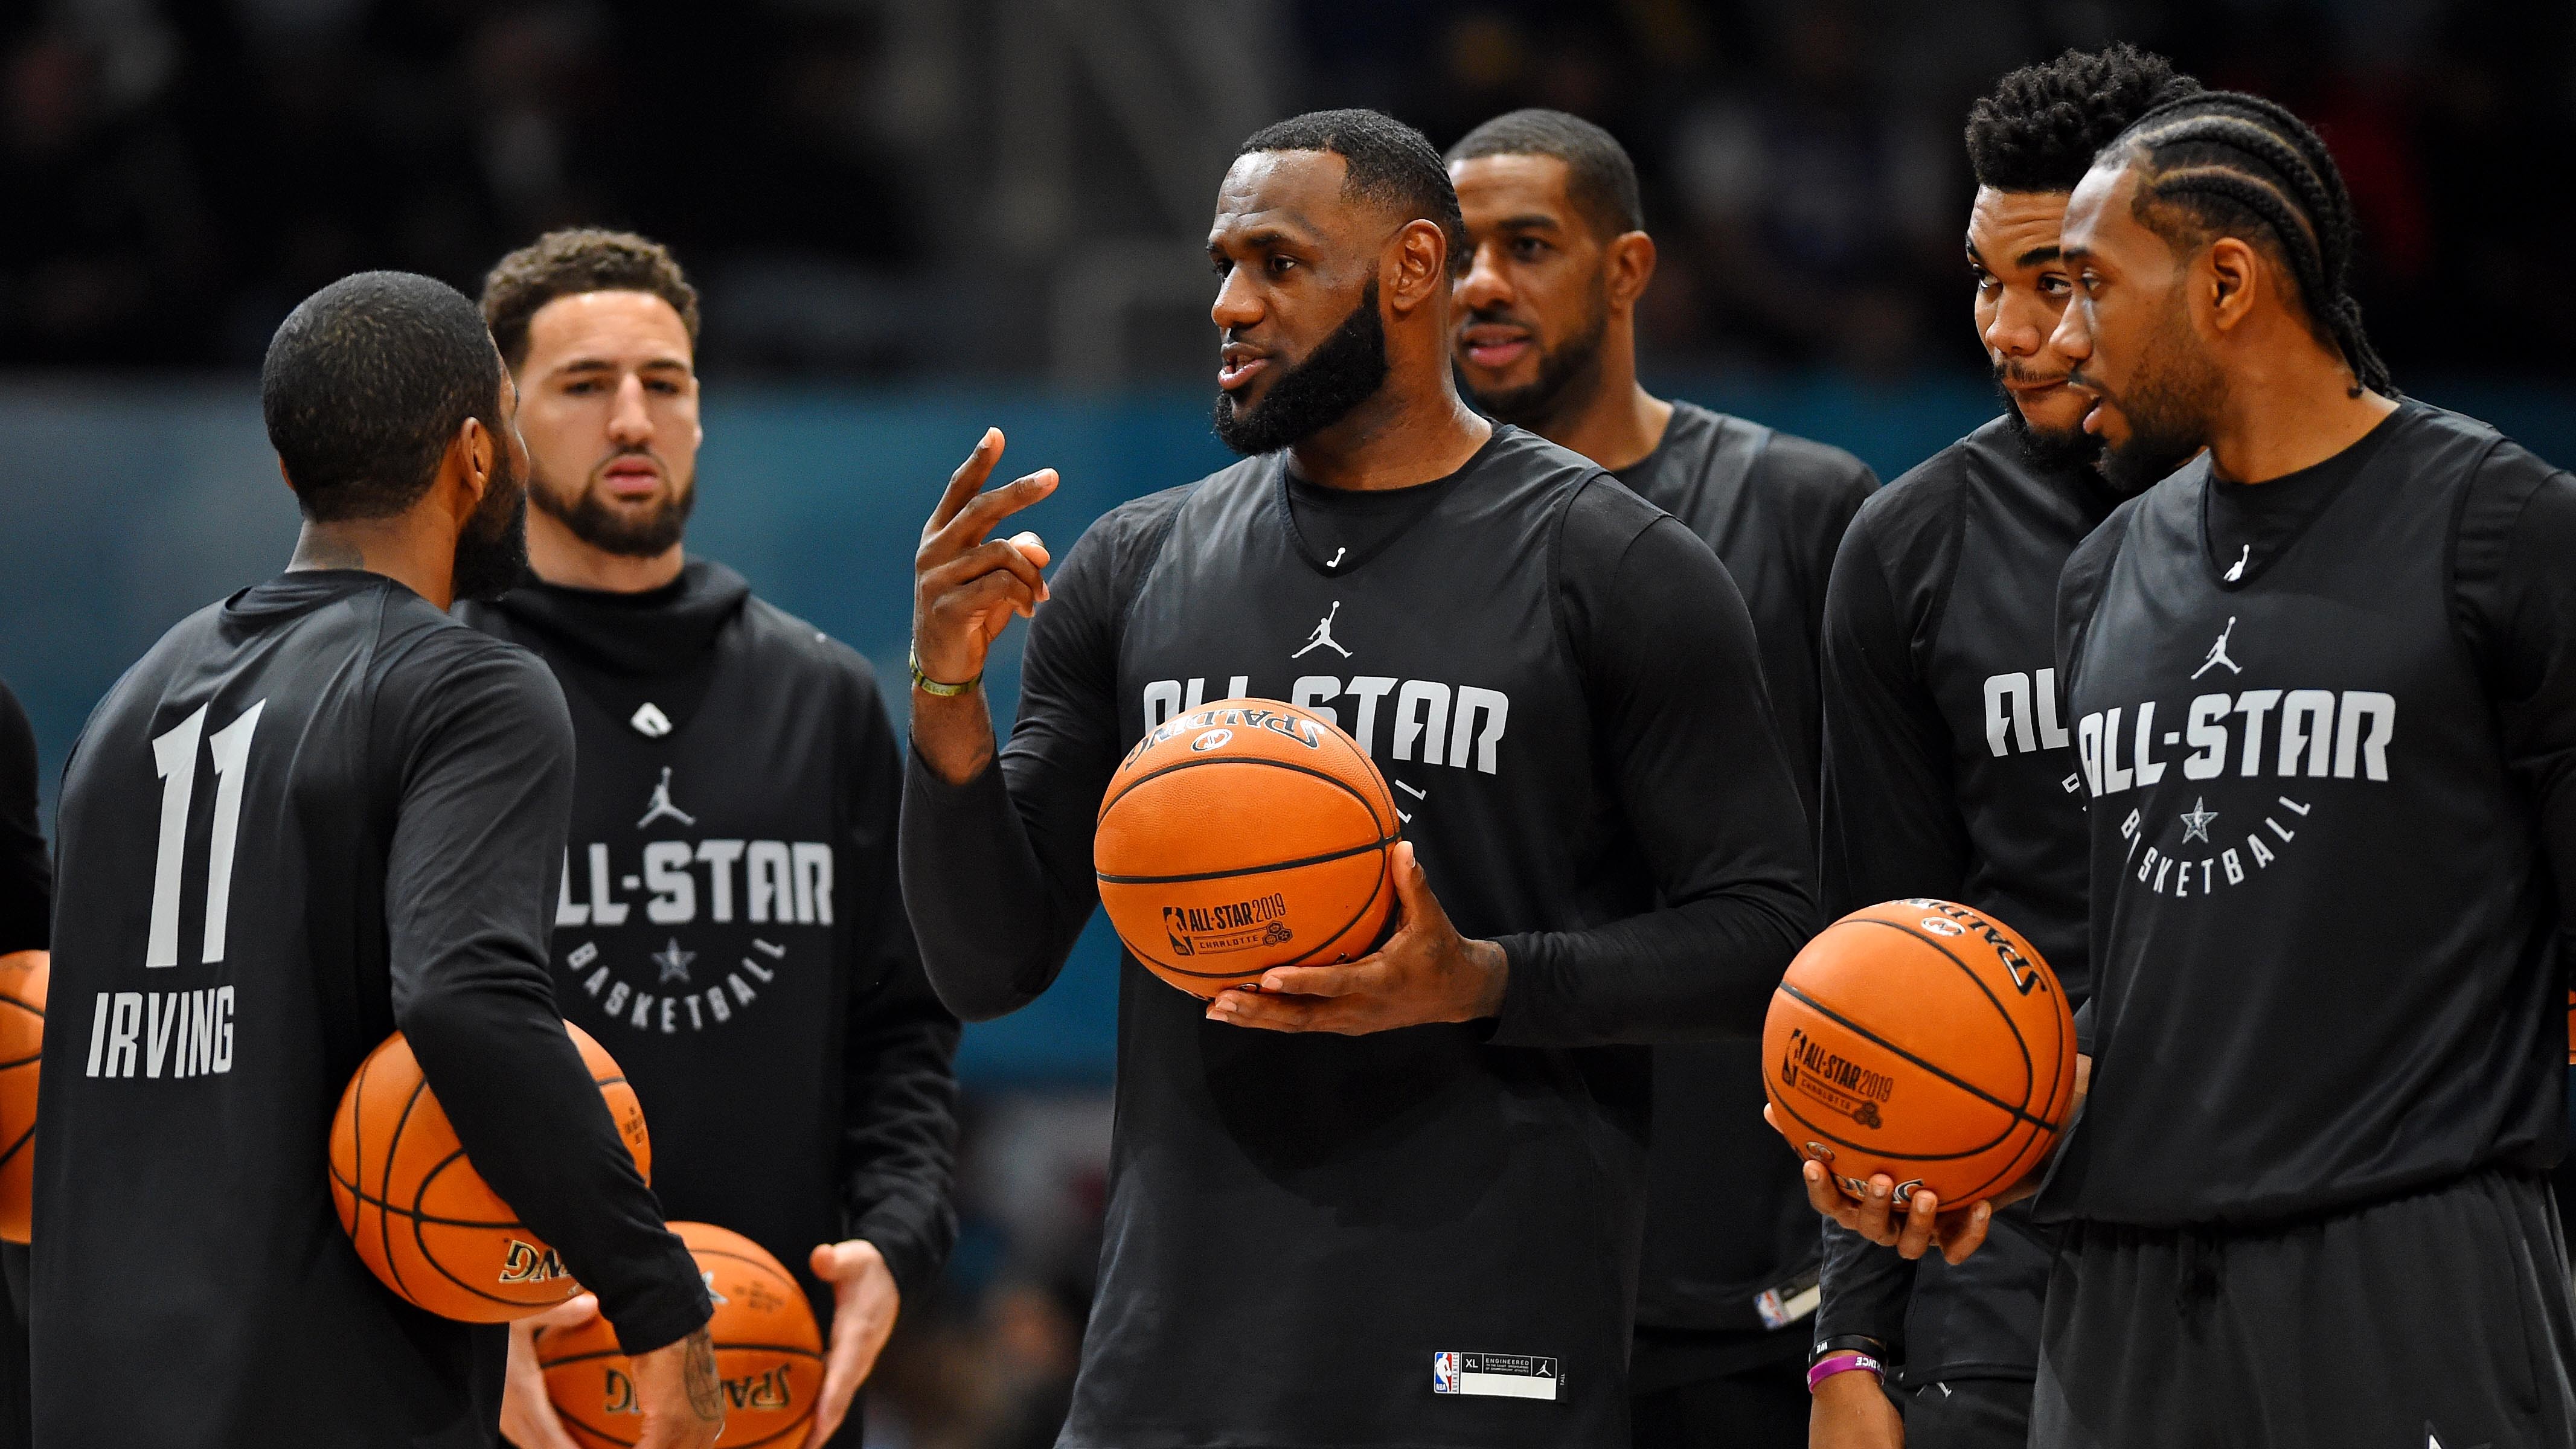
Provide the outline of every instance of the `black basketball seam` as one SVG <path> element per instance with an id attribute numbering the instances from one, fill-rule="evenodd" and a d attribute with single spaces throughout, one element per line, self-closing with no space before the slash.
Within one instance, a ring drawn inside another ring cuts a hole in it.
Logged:
<path id="1" fill-rule="evenodd" d="M 1300 965 L 1312 961 L 1317 954 L 1329 948 L 1358 924 L 1387 888 L 1391 866 L 1390 861 L 1373 880 L 1370 893 L 1350 918 L 1341 926 L 1326 936 L 1322 942 L 1309 952 L 1286 965 Z"/>
<path id="2" fill-rule="evenodd" d="M 2017 1050 L 2021 1054 L 2025 1084 L 2025 1108 L 2029 1102 L 2037 1081 L 2030 1048 L 2017 1022 L 1996 993 L 1978 974 L 1975 969 L 1950 950 L 1940 939 L 1911 926 L 1874 917 L 1862 916 L 1851 923 L 1878 926 L 1905 934 L 1933 948 L 1961 970 L 1987 999 L 2014 1038 Z"/>
<path id="3" fill-rule="evenodd" d="M 1394 836 L 1383 836 L 1377 840 L 1319 855 L 1215 871 L 1171 875 L 1149 876 L 1112 875 L 1095 871 L 1096 878 L 1101 884 L 1133 885 L 1175 884 L 1209 881 L 1294 869 L 1341 860 L 1369 851 L 1388 849 L 1394 842 Z"/>
<path id="4" fill-rule="evenodd" d="M 469 1171 L 472 1166 L 460 1144 L 458 1150 L 442 1159 L 423 1174 L 414 1196 L 413 1209 L 403 1213 L 412 1221 L 412 1234 L 423 1257 L 438 1274 L 466 1292 L 494 1303 L 534 1311 L 553 1306 L 548 1303 L 529 1304 L 520 1300 L 486 1292 L 462 1280 L 432 1253 L 426 1243 L 424 1229 L 432 1220 L 417 1210 L 419 1202 L 426 1197 L 437 1177 L 457 1162 L 466 1160 Z M 524 1223 L 515 1220 L 507 1224 L 487 1225 L 495 1227 L 519 1227 L 525 1232 Z"/>
<path id="5" fill-rule="evenodd" d="M 2020 1108 L 2011 1105 L 1886 1039 L 1817 1001 L 1789 982 L 1783 981 L 1777 989 L 1823 1016 L 1914 1065 L 2020 1121 L 2052 1130 L 2054 1126 Z"/>
<path id="6" fill-rule="evenodd" d="M 1237 970 L 1199 972 L 1167 963 L 1157 956 L 1149 956 L 1121 938 L 1122 943 L 1143 964 L 1178 975 L 1204 980 L 1240 977 L 1248 973 Z M 1274 870 L 1294 868 L 1342 859 L 1358 853 L 1354 851 L 1308 861 L 1288 862 L 1261 869 Z M 1349 930 L 1369 908 L 1365 902 L 1358 912 L 1332 934 L 1325 937 L 1323 944 L 1314 949 L 1321 950 Z M 1386 871 L 1382 869 L 1372 887 L 1368 902 L 1373 903 L 1385 888 L 1387 876 Z M 1275 963 L 1279 965 L 1294 965 L 1312 958 L 1311 951 L 1290 962 Z M 1391 850 L 1391 842 L 1381 842 L 1367 849 Z"/>
<path id="7" fill-rule="evenodd" d="M 1324 781 L 1352 797 L 1369 813 L 1373 827 L 1381 823 L 1378 812 L 1365 795 L 1340 778 L 1322 770 L 1290 761 L 1249 756 L 1225 757 L 1213 756 L 1183 760 L 1156 769 L 1129 782 L 1104 801 L 1095 819 L 1095 829 L 1118 802 L 1144 784 L 1186 769 L 1215 765 L 1234 765 L 1280 769 L 1311 776 Z"/>
<path id="8" fill-rule="evenodd" d="M 407 1098 L 388 1142 L 379 1189 L 379 1219 L 380 1245 L 387 1271 L 393 1275 L 396 1291 L 410 1301 L 417 1302 L 403 1281 L 403 1276 L 391 1248 L 391 1223 L 381 1205 L 390 1201 L 390 1183 L 394 1157 L 414 1106 L 427 1089 L 425 1075 L 421 1075 Z M 373 1060 L 372 1054 L 367 1063 L 362 1064 L 362 1081 Z M 363 1117 L 364 1097 L 362 1086 L 359 1116 Z"/>
<path id="9" fill-rule="evenodd" d="M 35 1064 L 41 1062 L 41 1047 L 35 1054 L 0 1062 L 0 1073 L 23 1066 Z"/>
<path id="10" fill-rule="evenodd" d="M 5 1151 L 0 1151 L 0 1170 L 4 1170 L 8 1165 L 32 1138 L 35 1127 L 31 1125 L 11 1143 Z"/>

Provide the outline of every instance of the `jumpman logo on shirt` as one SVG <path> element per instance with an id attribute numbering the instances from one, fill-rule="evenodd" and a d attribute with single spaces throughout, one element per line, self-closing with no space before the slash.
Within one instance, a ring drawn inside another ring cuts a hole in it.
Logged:
<path id="1" fill-rule="evenodd" d="M 696 822 L 693 816 L 679 809 L 671 799 L 671 767 L 665 765 L 661 772 L 660 780 L 649 799 L 647 811 L 635 827 L 641 829 L 659 819 L 666 818 L 675 819 L 684 825 L 694 826 Z"/>
<path id="2" fill-rule="evenodd" d="M 2241 580 L 2250 560 L 2250 543 L 2244 545 L 2239 559 L 2222 575 L 2225 582 L 2235 582 Z"/>
<path id="3" fill-rule="evenodd" d="M 1299 658 L 1319 647 L 1328 647 L 1346 659 L 1351 657 L 1350 652 L 1338 643 L 1332 636 L 1332 625 L 1339 608 L 1339 600 L 1332 602 L 1331 608 L 1315 627 L 1307 643 L 1291 655 L 1291 660 Z"/>
<path id="4" fill-rule="evenodd" d="M 2231 674 L 2241 674 L 2241 669 L 2228 655 L 2227 650 L 2229 638 L 2237 621 L 2232 615 L 2226 626 L 2213 644 L 2204 662 L 2189 678 L 2197 680 L 2211 668 L 2222 664 L 2230 670 Z"/>

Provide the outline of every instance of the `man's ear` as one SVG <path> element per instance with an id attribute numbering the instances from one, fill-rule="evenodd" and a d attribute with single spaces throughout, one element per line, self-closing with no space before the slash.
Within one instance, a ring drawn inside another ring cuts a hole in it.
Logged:
<path id="1" fill-rule="evenodd" d="M 2224 333 L 2242 322 L 2251 312 L 2259 286 L 2278 286 L 2279 279 L 2270 277 L 2267 261 L 2242 239 L 2223 235 L 2207 247 L 2191 284 L 2208 301 L 2211 327 Z"/>
<path id="2" fill-rule="evenodd" d="M 1605 265 L 1608 296 L 1613 308 L 1632 308 L 1651 282 L 1657 263 L 1657 248 L 1650 235 L 1642 231 L 1630 231 L 1613 238 L 1605 245 Z"/>
<path id="3" fill-rule="evenodd" d="M 460 493 L 459 519 L 469 516 L 480 504 L 494 474 L 498 453 L 498 439 L 481 419 L 469 416 L 461 425 L 448 450 L 441 472 L 452 472 Z"/>
<path id="4" fill-rule="evenodd" d="M 1427 301 L 1446 296 L 1451 280 L 1448 268 L 1448 237 L 1439 225 L 1425 218 L 1407 222 L 1390 240 L 1381 277 L 1381 290 L 1390 308 L 1398 315 L 1406 314 Z"/>

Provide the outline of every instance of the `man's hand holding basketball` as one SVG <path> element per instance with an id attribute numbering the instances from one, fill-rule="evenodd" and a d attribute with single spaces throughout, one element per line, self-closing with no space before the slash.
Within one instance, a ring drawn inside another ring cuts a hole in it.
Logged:
<path id="1" fill-rule="evenodd" d="M 1498 1014 L 1508 976 L 1508 962 L 1499 944 L 1461 937 L 1431 892 L 1410 841 L 1397 845 L 1392 871 L 1402 920 L 1381 950 L 1344 965 L 1274 968 L 1263 975 L 1258 992 L 1234 988 L 1221 993 L 1206 1013 L 1212 1021 L 1286 1032 L 1316 1031 L 1358 1035 L 1430 1023 L 1469 1021 Z"/>
<path id="2" fill-rule="evenodd" d="M 964 686 L 980 680 L 990 647 L 1016 616 L 1028 618 L 1049 595 L 1042 571 L 1051 557 L 1037 534 L 1024 532 L 1000 541 L 987 537 L 1004 519 L 1050 495 L 1059 481 L 1054 469 L 1044 469 L 987 491 L 983 488 L 1005 447 L 1001 431 L 989 428 L 954 474 L 925 526 L 917 553 L 913 654 L 919 674 L 935 685 Z M 914 745 L 943 778 L 959 784 L 975 777 L 994 757 L 993 729 L 980 689 L 946 692 L 916 687 L 913 693 Z"/>
<path id="3" fill-rule="evenodd" d="M 1906 1259 L 1918 1259 L 1936 1245 L 1950 1264 L 1961 1264 L 1983 1244 L 1995 1210 L 2036 1194 L 2055 1153 L 2016 1182 L 1991 1198 L 1956 1208 L 1945 1208 L 1934 1194 L 1917 1189 L 1901 1210 L 1894 1203 L 1895 1180 L 1881 1172 L 1868 1181 L 1866 1196 L 1857 1196 L 1840 1185 L 1822 1162 L 1803 1161 L 1802 1174 L 1812 1208 L 1877 1245 L 1895 1247 Z M 2065 1121 L 2070 1128 L 2088 1092 L 2091 1057 L 2078 1054 L 2075 1092 Z M 1773 1106 L 1763 1107 L 1764 1121 L 1777 1125 Z"/>

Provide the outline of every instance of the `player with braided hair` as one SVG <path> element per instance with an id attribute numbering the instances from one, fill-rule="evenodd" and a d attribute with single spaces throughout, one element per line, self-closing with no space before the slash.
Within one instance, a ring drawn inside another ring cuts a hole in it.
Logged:
<path id="1" fill-rule="evenodd" d="M 2352 209 L 2332 157 L 2313 132 L 2270 102 L 2222 92 L 2157 107 L 2103 151 L 2070 198 L 2060 238 L 2078 285 L 2050 345 L 2073 361 L 2114 478 L 2162 480 L 2119 507 L 2069 558 L 2058 593 L 2058 667 L 2089 811 L 2090 1091 L 2036 1205 L 2061 1234 L 2046 1297 L 2030 1444 L 2040 1449 L 2576 1444 L 2576 1303 L 2545 1176 L 2566 1140 L 2560 995 L 2570 954 L 2566 903 L 2576 902 L 2576 549 L 2576 481 L 2474 420 L 2394 395 L 2343 283 L 2356 244 Z"/>
<path id="2" fill-rule="evenodd" d="M 1971 110 L 1964 140 L 1978 183 L 1964 238 L 1975 327 L 2004 402 L 2000 416 L 1921 464 L 1865 505 L 1843 536 L 1823 608 L 1821 882 L 1829 917 L 1886 899 L 1928 896 L 1963 901 L 2011 922 L 2043 951 L 2073 1002 L 2087 990 L 2083 799 L 2065 786 L 2077 767 L 2055 706 L 2050 621 L 2059 573 L 2069 553 L 2121 500 L 2096 469 L 2101 441 L 2081 428 L 2092 401 L 2067 382 L 2071 364 L 2049 341 L 2075 287 L 2058 236 L 2069 196 L 2100 148 L 2157 105 L 2199 89 L 2159 56 L 2116 44 L 2015 70 Z M 2026 1443 L 2050 1248 L 2022 1208 L 1992 1219 L 1984 1247 L 1959 1264 L 1927 1251 L 1933 1203 L 1891 1213 L 1894 1179 L 1881 1177 L 1866 1204 L 1844 1197 L 1817 1168 L 1807 1192 L 1830 1215 L 1812 1364 L 1812 1449 L 2019 1449 Z"/>

